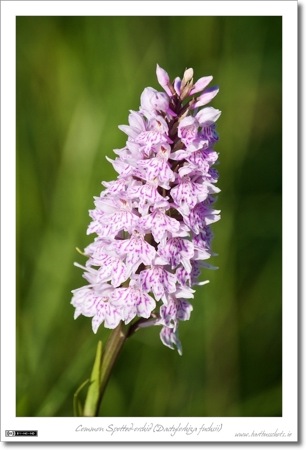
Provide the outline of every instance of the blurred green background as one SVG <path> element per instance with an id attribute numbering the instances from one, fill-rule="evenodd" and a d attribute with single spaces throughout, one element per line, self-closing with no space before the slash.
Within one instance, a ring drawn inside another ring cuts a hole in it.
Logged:
<path id="1" fill-rule="evenodd" d="M 75 251 L 76 246 L 83 249 L 95 236 L 85 236 L 89 221 L 88 210 L 93 208 L 93 197 L 102 191 L 101 181 L 114 179 L 116 174 L 104 156 L 113 157 L 112 149 L 124 147 L 126 137 L 116 126 L 126 124 L 129 110 L 138 110 L 141 91 L 148 85 L 160 89 L 155 76 L 156 63 L 166 69 L 172 78 L 182 75 L 185 67 L 194 67 L 195 79 L 212 74 L 221 91 L 211 104 L 223 112 L 217 124 L 221 139 L 216 148 L 220 154 L 220 193 L 216 206 L 222 210 L 222 220 L 213 225 L 214 234 L 213 249 L 219 255 L 210 261 L 220 268 L 216 271 L 206 271 L 202 277 L 211 283 L 197 289 L 191 320 L 181 324 L 180 335 L 183 346 L 183 357 L 163 346 L 159 339 L 159 328 L 141 330 L 128 341 L 116 365 L 100 413 L 106 416 L 280 416 L 282 412 L 282 291 L 281 287 L 282 123 L 281 111 L 282 31 L 281 17 L 17 17 L 17 353 L 17 416 L 73 416 L 72 397 L 79 385 L 89 376 L 98 340 L 105 340 L 109 331 L 101 327 L 97 335 L 92 334 L 90 318 L 80 317 L 74 322 L 70 291 L 84 284 L 81 270 L 73 266 L 73 261 L 84 262 L 84 258 Z"/>

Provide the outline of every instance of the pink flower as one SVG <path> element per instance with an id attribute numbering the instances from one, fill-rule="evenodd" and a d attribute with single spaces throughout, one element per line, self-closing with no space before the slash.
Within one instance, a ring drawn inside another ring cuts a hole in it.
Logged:
<path id="1" fill-rule="evenodd" d="M 146 293 L 146 291 L 141 288 L 135 280 L 132 280 L 129 287 L 125 288 L 117 288 L 115 294 L 115 298 L 113 304 L 117 306 L 121 314 L 121 318 L 126 324 L 132 321 L 136 317 L 150 318 L 151 313 L 156 308 L 156 304 L 153 298 Z"/>
<path id="2" fill-rule="evenodd" d="M 157 80 L 165 92 L 147 86 L 141 94 L 139 111 L 130 111 L 127 124 L 119 127 L 127 136 L 125 148 L 114 150 L 115 160 L 106 157 L 118 174 L 117 180 L 102 183 L 105 188 L 95 200 L 95 208 L 90 211 L 91 222 L 86 233 L 98 235 L 84 251 L 88 259 L 85 266 L 75 264 L 82 269 L 87 285 L 73 291 L 72 304 L 75 308 L 75 319 L 80 315 L 92 318 L 92 327 L 95 334 L 102 323 L 107 328 L 115 328 L 121 321 L 132 326 L 144 327 L 153 325 L 161 327 L 160 337 L 163 344 L 182 353 L 182 348 L 178 334 L 179 322 L 189 320 L 193 308 L 191 303 L 195 292 L 193 287 L 203 285 L 208 281 L 198 281 L 202 269 L 215 268 L 206 262 L 214 254 L 211 249 L 212 234 L 210 225 L 220 219 L 220 211 L 214 209 L 215 195 L 219 190 L 217 186 L 218 174 L 214 166 L 219 157 L 213 146 L 219 139 L 215 124 L 222 112 L 214 108 L 204 106 L 218 94 L 218 87 L 207 88 L 213 77 L 203 77 L 193 83 L 193 68 L 186 69 L 182 78 L 176 77 L 172 84 L 167 72 L 157 64 L 156 72 Z"/>

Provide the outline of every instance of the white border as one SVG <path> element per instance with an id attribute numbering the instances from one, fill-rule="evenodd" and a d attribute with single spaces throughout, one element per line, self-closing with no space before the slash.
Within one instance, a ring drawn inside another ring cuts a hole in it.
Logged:
<path id="1" fill-rule="evenodd" d="M 19 438 L 7 438 L 4 434 L 5 430 L 27 429 L 39 431 L 39 437 L 32 442 L 145 442 L 208 442 L 212 441 L 221 442 L 297 442 L 297 272 L 297 108 L 297 2 L 293 1 L 178 1 L 156 1 L 44 1 L 1 1 L 1 160 L 1 236 L 2 240 L 1 263 L 2 272 L 1 295 L 1 360 L 1 441 L 20 442 Z M 192 11 L 199 15 L 212 15 L 219 16 L 246 15 L 283 16 L 283 237 L 283 417 L 278 418 L 96 418 L 15 418 L 15 307 L 14 303 L 15 293 L 15 72 L 15 16 L 21 15 L 117 15 L 125 15 L 168 15 L 187 16 L 186 11 Z M 175 428 L 187 426 L 199 429 L 203 425 L 207 427 L 223 425 L 221 431 L 194 433 L 175 431 Z M 263 429 L 267 433 L 284 432 L 285 437 L 237 438 L 234 433 L 260 433 Z M 89 432 L 75 430 L 80 426 L 105 429 Z M 147 427 L 147 431 L 127 431 L 131 427 Z M 159 423 L 165 428 L 173 427 L 172 431 L 156 430 Z M 115 427 L 119 429 L 112 434 Z M 32 441 L 29 437 L 26 442 Z"/>

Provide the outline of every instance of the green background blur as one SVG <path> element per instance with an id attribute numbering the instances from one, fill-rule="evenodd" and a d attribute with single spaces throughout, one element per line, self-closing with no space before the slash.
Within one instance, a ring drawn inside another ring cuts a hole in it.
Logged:
<path id="1" fill-rule="evenodd" d="M 113 180 L 117 176 L 105 156 L 114 157 L 112 149 L 124 147 L 126 137 L 116 126 L 126 124 L 129 110 L 138 110 L 141 91 L 148 85 L 161 90 L 155 76 L 156 63 L 166 69 L 172 78 L 182 75 L 185 68 L 194 67 L 195 79 L 212 74 L 221 91 L 211 104 L 223 112 L 217 124 L 221 139 L 216 147 L 220 155 L 220 192 L 216 207 L 222 210 L 222 220 L 213 225 L 214 234 L 213 249 L 219 255 L 210 261 L 220 269 L 202 274 L 211 283 L 197 289 L 191 320 L 181 324 L 180 335 L 183 346 L 183 357 L 163 346 L 159 338 L 159 328 L 141 330 L 128 341 L 116 365 L 100 413 L 106 416 L 280 416 L 282 412 L 282 306 L 281 290 L 282 120 L 281 114 L 282 28 L 281 17 L 196 17 L 17 17 L 17 353 L 17 416 L 73 416 L 72 395 L 90 373 L 98 339 L 105 340 L 109 332 L 102 327 L 95 336 L 91 330 L 91 319 L 82 316 L 74 322 L 70 291 L 84 284 L 81 270 L 73 266 L 74 261 L 85 262 L 74 248 L 83 249 L 95 236 L 85 236 L 89 221 L 88 210 L 93 208 L 93 197 L 102 191 L 101 180 Z"/>

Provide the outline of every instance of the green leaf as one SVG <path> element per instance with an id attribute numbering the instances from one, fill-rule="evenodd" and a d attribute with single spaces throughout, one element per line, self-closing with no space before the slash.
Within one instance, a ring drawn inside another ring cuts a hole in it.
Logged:
<path id="1" fill-rule="evenodd" d="M 79 399 L 79 394 L 84 387 L 88 384 L 90 380 L 88 379 L 81 384 L 75 393 L 73 399 L 73 404 L 74 416 L 78 417 L 83 416 L 83 411 L 81 403 Z"/>
<path id="2" fill-rule="evenodd" d="M 100 392 L 101 367 L 102 355 L 102 341 L 99 341 L 98 344 L 94 364 L 91 375 L 90 382 L 84 407 L 83 416 L 88 417 L 92 417 L 97 415 L 97 410 L 99 406 Z"/>

